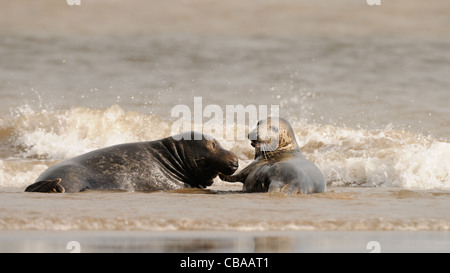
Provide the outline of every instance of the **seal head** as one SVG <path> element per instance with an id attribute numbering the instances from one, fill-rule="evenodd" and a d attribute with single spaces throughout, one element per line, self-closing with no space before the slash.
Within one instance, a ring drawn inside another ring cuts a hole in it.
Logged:
<path id="1" fill-rule="evenodd" d="M 214 178 L 220 173 L 227 175 L 233 174 L 238 168 L 239 164 L 237 156 L 233 153 L 223 148 L 223 146 L 215 139 L 197 132 L 186 132 L 164 140 L 162 142 L 174 159 L 179 159 L 179 164 L 184 165 L 183 169 L 189 174 L 189 178 L 185 178 L 190 181 L 190 185 L 194 187 L 204 187 L 212 185 Z M 203 181 L 203 183 L 199 183 L 198 181 Z"/>
<path id="2" fill-rule="evenodd" d="M 292 127 L 288 121 L 282 118 L 276 117 L 270 117 L 264 120 L 260 120 L 257 124 L 257 127 L 249 133 L 248 137 L 251 141 L 251 145 L 255 148 L 255 158 L 262 157 L 268 159 L 278 155 L 283 151 L 296 150 L 300 150 Z"/>

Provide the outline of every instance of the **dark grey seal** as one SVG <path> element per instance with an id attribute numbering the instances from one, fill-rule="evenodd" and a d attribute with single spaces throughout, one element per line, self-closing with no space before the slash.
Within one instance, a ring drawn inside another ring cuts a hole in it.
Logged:
<path id="1" fill-rule="evenodd" d="M 305 194 L 325 192 L 326 186 L 323 174 L 315 164 L 305 158 L 298 145 L 293 129 L 289 122 L 281 118 L 273 117 L 259 121 L 256 128 L 249 133 L 249 138 L 253 147 L 255 147 L 255 160 L 236 175 L 228 175 L 218 174 L 222 180 L 230 182 L 244 182 L 243 190 L 246 192 L 279 192 L 291 194 L 300 193 Z"/>
<path id="2" fill-rule="evenodd" d="M 112 190 L 116 189 L 141 191 L 168 190 L 187 188 L 204 188 L 211 185 L 219 172 L 230 175 L 234 173 L 238 167 L 238 159 L 235 154 L 225 149 L 214 139 L 196 132 L 189 132 L 155 141 L 132 143 L 117 145 L 93 151 L 62 162 L 49 168 L 38 177 L 35 183 L 27 187 L 24 191 L 31 192 L 78 192 L 90 189 L 105 189 Z"/>

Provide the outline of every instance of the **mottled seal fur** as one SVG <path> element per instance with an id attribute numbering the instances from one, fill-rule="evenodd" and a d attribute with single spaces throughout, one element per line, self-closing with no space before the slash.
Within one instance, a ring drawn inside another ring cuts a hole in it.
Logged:
<path id="1" fill-rule="evenodd" d="M 217 140 L 196 132 L 187 132 L 185 133 L 155 141 L 121 144 L 93 151 L 62 162 L 49 168 L 38 177 L 35 183 L 27 187 L 25 191 L 30 192 L 78 192 L 90 189 L 103 189 L 112 190 L 116 189 L 141 191 L 164 190 L 172 190 L 186 188 L 204 188 L 211 185 L 219 172 L 225 174 L 233 174 L 238 167 L 238 159 L 235 154 L 223 148 Z"/>
<path id="2" fill-rule="evenodd" d="M 300 193 L 305 194 L 325 192 L 326 186 L 323 174 L 315 164 L 305 158 L 300 149 L 293 130 L 289 122 L 284 119 L 275 117 L 269 117 L 268 119 L 259 121 L 256 128 L 250 132 L 248 137 L 255 148 L 255 160 L 236 175 L 219 175 L 222 180 L 230 182 L 244 182 L 243 190 L 246 192 L 279 192 L 291 194 Z"/>

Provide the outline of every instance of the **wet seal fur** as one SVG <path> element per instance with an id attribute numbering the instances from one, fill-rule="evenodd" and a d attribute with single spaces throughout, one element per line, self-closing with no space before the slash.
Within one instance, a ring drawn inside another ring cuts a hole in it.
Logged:
<path id="1" fill-rule="evenodd" d="M 122 144 L 93 151 L 59 163 L 49 168 L 38 177 L 35 183 L 26 188 L 25 192 L 78 192 L 90 189 L 149 191 L 160 190 L 173 190 L 187 188 L 204 188 L 211 185 L 219 172 L 230 175 L 234 173 L 238 167 L 238 157 L 230 151 L 226 150 L 213 138 L 197 132 L 187 132 L 178 135 L 154 141 Z"/>
<path id="2" fill-rule="evenodd" d="M 230 182 L 244 182 L 243 189 L 246 192 L 278 192 L 290 194 L 303 193 L 301 194 L 320 193 L 326 191 L 326 185 L 323 174 L 315 164 L 305 158 L 300 149 L 293 130 L 289 122 L 284 119 L 276 117 L 270 117 L 267 119 L 259 121 L 256 128 L 247 135 L 251 141 L 252 146 L 255 147 L 255 160 L 236 175 L 228 175 L 218 174 L 222 180 Z"/>

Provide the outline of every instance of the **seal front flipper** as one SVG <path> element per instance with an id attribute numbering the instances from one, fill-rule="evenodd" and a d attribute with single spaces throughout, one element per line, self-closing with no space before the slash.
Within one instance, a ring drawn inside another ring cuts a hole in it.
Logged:
<path id="1" fill-rule="evenodd" d="M 270 183 L 268 191 L 270 193 L 274 193 L 293 194 L 300 194 L 298 193 L 305 194 L 309 192 L 302 190 L 303 188 L 300 184 L 296 183 L 286 183 L 282 181 L 278 180 L 275 180 Z"/>
<path id="2" fill-rule="evenodd" d="M 219 177 L 222 181 L 231 182 L 241 182 L 238 176 L 239 175 L 225 175 L 221 173 L 219 173 Z"/>
<path id="3" fill-rule="evenodd" d="M 280 180 L 272 180 L 270 183 L 268 190 L 269 193 L 273 193 L 294 194 L 305 194 L 314 193 L 316 192 L 313 186 L 314 185 L 305 185 L 297 180 L 295 180 L 287 182 Z"/>
<path id="4" fill-rule="evenodd" d="M 233 175 L 225 175 L 221 173 L 219 173 L 219 177 L 222 181 L 231 182 L 240 182 L 244 183 L 250 173 L 254 170 L 258 163 L 258 161 L 254 161 L 242 170 L 237 174 Z"/>
<path id="5" fill-rule="evenodd" d="M 283 192 L 283 190 L 286 185 L 283 181 L 278 180 L 274 180 L 270 182 L 268 190 L 269 193 L 279 193 Z"/>
<path id="6" fill-rule="evenodd" d="M 219 173 L 219 177 L 222 181 L 231 182 L 244 182 L 247 176 L 248 175 L 244 172 L 240 172 L 239 174 L 233 175 L 225 175 L 221 173 Z"/>
<path id="7" fill-rule="evenodd" d="M 53 193 L 51 192 L 60 193 L 64 193 L 65 191 L 64 187 L 58 184 L 63 180 L 60 178 L 57 179 L 44 181 L 39 181 L 29 186 L 25 189 L 25 192 L 36 192 Z"/>

